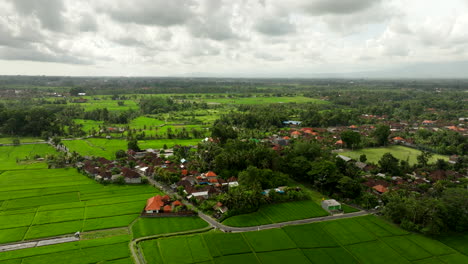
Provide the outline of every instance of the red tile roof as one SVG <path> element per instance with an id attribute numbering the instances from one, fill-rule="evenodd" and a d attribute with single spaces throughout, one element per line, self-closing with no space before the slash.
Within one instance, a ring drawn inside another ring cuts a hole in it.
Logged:
<path id="1" fill-rule="evenodd" d="M 301 133 L 297 131 L 295 131 L 290 134 L 292 135 L 301 135 Z"/>
<path id="2" fill-rule="evenodd" d="M 164 211 L 165 212 L 171 212 L 172 211 L 172 207 L 170 205 L 166 205 L 166 207 L 165 205 L 163 209 Z"/>
<path id="3" fill-rule="evenodd" d="M 341 140 L 337 140 L 339 141 L 336 141 L 335 145 L 342 145 L 345 143 Z"/>
<path id="4" fill-rule="evenodd" d="M 290 140 L 290 137 L 286 136 L 282 138 L 285 140 Z"/>
<path id="5" fill-rule="evenodd" d="M 206 173 L 206 177 L 217 177 L 217 174 L 212 171 L 208 171 L 210 172 Z"/>
<path id="6" fill-rule="evenodd" d="M 147 204 L 146 205 L 145 210 L 148 211 L 160 210 L 163 205 L 164 207 L 164 202 L 162 201 L 162 197 L 161 195 L 157 195 L 157 196 L 152 197 L 147 200 Z"/>
<path id="7" fill-rule="evenodd" d="M 393 140 L 403 141 L 404 139 L 401 137 L 394 137 Z"/>
<path id="8" fill-rule="evenodd" d="M 381 185 L 375 185 L 377 186 L 373 186 L 372 188 L 380 193 L 384 193 L 388 191 L 388 188 L 385 187 Z"/>
<path id="9" fill-rule="evenodd" d="M 180 206 L 183 204 L 179 201 L 177 200 L 172 203 L 172 204 L 175 208 L 175 206 Z"/>

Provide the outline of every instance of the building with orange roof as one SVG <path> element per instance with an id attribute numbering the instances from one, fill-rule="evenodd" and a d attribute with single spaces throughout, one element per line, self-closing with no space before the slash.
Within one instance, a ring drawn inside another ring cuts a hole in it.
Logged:
<path id="1" fill-rule="evenodd" d="M 387 192 L 388 190 L 388 188 L 384 186 L 379 184 L 380 185 L 376 185 L 372 187 L 375 190 L 379 193 L 381 194 Z"/>
<path id="2" fill-rule="evenodd" d="M 291 137 L 295 138 L 299 138 L 297 137 L 301 136 L 301 133 L 298 131 L 294 131 L 291 133 Z"/>
<path id="3" fill-rule="evenodd" d="M 162 199 L 163 197 L 160 195 L 156 195 L 156 196 L 149 198 L 147 201 L 145 208 L 146 213 L 159 213 L 161 209 L 164 205 L 164 203 Z"/>
<path id="4" fill-rule="evenodd" d="M 335 145 L 342 145 L 345 143 L 341 140 L 339 140 L 335 142 Z"/>
<path id="5" fill-rule="evenodd" d="M 206 177 L 217 177 L 217 174 L 212 171 L 210 171 L 206 173 Z"/>
<path id="6" fill-rule="evenodd" d="M 391 139 L 396 143 L 401 143 L 405 142 L 405 139 L 401 137 L 398 136 Z"/>
<path id="7" fill-rule="evenodd" d="M 164 213 L 168 213 L 172 212 L 172 207 L 169 205 L 167 205 L 163 207 L 163 209 Z"/>
<path id="8" fill-rule="evenodd" d="M 182 206 L 182 204 L 179 200 L 175 200 L 177 201 L 172 202 L 172 204 L 174 207 L 178 206 Z"/>
<path id="9" fill-rule="evenodd" d="M 290 137 L 286 136 L 282 138 L 285 140 L 290 140 Z"/>

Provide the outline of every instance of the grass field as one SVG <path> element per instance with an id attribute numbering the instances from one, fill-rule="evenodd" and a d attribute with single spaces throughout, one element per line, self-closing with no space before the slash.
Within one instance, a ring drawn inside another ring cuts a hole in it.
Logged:
<path id="1" fill-rule="evenodd" d="M 89 156 L 104 157 L 108 159 L 115 159 L 115 153 L 119 150 L 127 150 L 127 141 L 122 139 L 110 139 L 92 138 L 80 140 L 63 141 L 63 145 L 67 146 L 70 151 L 75 151 L 84 156 Z M 165 145 L 170 148 L 176 145 L 197 145 L 202 139 L 161 139 L 159 140 L 145 140 L 139 141 L 139 147 L 142 149 L 146 149 L 150 148 L 157 149 L 161 149 Z"/>
<path id="2" fill-rule="evenodd" d="M 388 152 L 398 159 L 403 160 L 408 160 L 411 165 L 417 163 L 417 156 L 420 155 L 421 151 L 412 148 L 401 146 L 389 146 L 391 147 L 371 148 L 367 148 L 359 150 L 351 151 L 346 151 L 339 154 L 350 157 L 356 160 L 359 160 L 360 155 L 365 154 L 369 162 L 377 163 L 383 155 Z M 438 160 L 436 159 L 442 159 L 448 161 L 448 157 L 442 155 L 434 154 L 430 160 L 430 164 Z"/>
<path id="3" fill-rule="evenodd" d="M 468 257 L 441 242 L 419 235 L 410 234 L 372 215 L 366 216 L 304 225 L 290 226 L 279 229 L 274 229 L 242 233 L 229 233 L 209 232 L 203 234 L 180 236 L 144 241 L 139 244 L 143 251 L 147 263 L 284 263 L 367 263 L 371 264 L 378 263 L 468 263 Z"/>
<path id="4" fill-rule="evenodd" d="M 209 104 L 265 104 L 286 103 L 311 103 L 324 104 L 328 104 L 329 102 L 318 99 L 310 98 L 301 96 L 281 97 L 265 97 L 258 95 L 259 96 L 251 97 L 217 98 L 206 98 L 196 99 L 195 101 L 201 102 L 205 102 Z"/>
<path id="5" fill-rule="evenodd" d="M 185 231 L 204 228 L 208 226 L 208 223 L 196 216 L 197 217 L 189 217 L 167 218 L 139 218 L 134 224 L 132 228 L 133 237 L 136 238 L 167 233 L 172 233 Z"/>
<path id="6" fill-rule="evenodd" d="M 127 100 L 113 100 L 108 96 L 83 96 L 82 98 L 89 100 L 85 103 L 69 103 L 70 105 L 74 105 L 78 106 L 83 107 L 85 111 L 90 111 L 95 110 L 101 108 L 106 108 L 110 111 L 117 111 L 138 110 L 139 108 L 136 100 L 131 99 Z M 124 105 L 119 107 L 118 103 L 119 101 L 123 101 Z M 93 98 L 96 98 L 100 100 L 94 100 Z"/>
<path id="7" fill-rule="evenodd" d="M 160 193 L 151 186 L 145 185 L 131 186 L 101 185 L 79 173 L 74 169 L 37 169 L 33 170 L 16 170 L 6 171 L 0 174 L 0 243 L 11 242 L 73 233 L 77 231 L 85 231 L 121 227 L 127 227 L 132 221 L 136 219 L 144 206 L 147 198 Z"/>
<path id="8" fill-rule="evenodd" d="M 20 143 L 25 143 L 40 142 L 44 142 L 44 140 L 40 138 L 30 137 L 19 137 Z M 12 144 L 15 138 L 9 137 L 0 137 L 0 144 Z"/>
<path id="9" fill-rule="evenodd" d="M 34 156 L 39 155 L 37 156 L 43 157 L 47 154 L 52 154 L 57 152 L 50 146 L 46 144 L 33 144 L 31 145 L 9 146 L 0 146 L 0 170 L 11 170 L 26 169 L 47 168 L 47 165 L 43 162 L 39 162 L 35 161 Z M 22 161 L 24 159 L 28 160 Z"/>
<path id="10" fill-rule="evenodd" d="M 0 254 L 0 263 L 15 263 L 38 264 L 61 263 L 77 264 L 88 263 L 98 263 L 131 264 L 133 263 L 128 247 L 129 235 L 120 235 L 111 237 L 67 243 L 62 244 L 38 247 L 5 252 Z"/>
<path id="11" fill-rule="evenodd" d="M 269 205 L 261 207 L 257 212 L 241 215 L 233 216 L 223 221 L 223 224 L 230 226 L 241 227 L 261 225 L 283 222 L 294 220 L 316 217 L 325 216 L 329 214 L 324 210 L 315 202 L 311 200 L 306 201 L 300 201 Z"/>

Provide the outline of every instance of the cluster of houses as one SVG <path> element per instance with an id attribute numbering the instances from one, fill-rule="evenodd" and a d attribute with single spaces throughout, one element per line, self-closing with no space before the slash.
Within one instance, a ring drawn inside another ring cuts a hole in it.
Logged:
<path id="1" fill-rule="evenodd" d="M 387 175 L 382 173 L 378 173 L 374 176 L 369 173 L 372 169 L 373 170 L 378 168 L 374 165 L 367 164 L 359 161 L 356 161 L 349 157 L 341 155 L 337 155 L 336 157 L 352 164 L 366 173 L 365 177 L 364 175 L 365 180 L 362 184 L 365 186 L 369 187 L 373 194 L 380 195 L 387 192 L 391 189 L 397 189 L 404 188 L 419 192 L 421 184 L 428 184 L 430 185 L 440 180 L 448 180 L 457 184 L 461 178 L 466 177 L 463 175 L 455 171 L 436 170 L 429 172 L 418 170 L 414 171 L 412 174 L 408 174 L 404 177 Z"/>
<path id="2" fill-rule="evenodd" d="M 235 187 L 239 185 L 236 178 L 232 177 L 226 180 L 223 179 L 217 176 L 217 174 L 211 171 L 206 173 L 190 172 L 187 170 L 182 170 L 182 177 L 180 181 L 176 183 L 171 185 L 171 187 L 174 191 L 181 190 L 187 199 L 195 199 L 198 201 L 202 201 L 211 197 L 217 195 L 226 191 L 231 187 Z"/>
<path id="3" fill-rule="evenodd" d="M 309 128 L 311 127 L 297 128 L 301 125 L 301 121 L 285 121 L 282 123 L 290 129 L 288 130 L 281 130 L 279 134 L 283 140 L 295 139 L 299 138 L 314 139 L 326 145 L 333 146 L 339 149 L 345 147 L 345 142 L 340 137 L 341 133 L 345 131 L 350 130 L 357 132 L 366 137 L 370 136 L 375 129 L 375 126 L 367 124 L 361 125 L 356 125 L 322 128 Z M 459 124 L 456 125 L 440 121 L 424 120 L 422 122 L 410 124 L 404 122 L 382 121 L 382 124 L 388 125 L 392 134 L 394 135 L 391 139 L 391 143 L 406 145 L 411 147 L 415 145 L 414 139 L 408 138 L 403 138 L 398 136 L 398 132 L 410 131 L 414 132 L 422 128 L 437 131 L 441 129 L 449 130 L 457 132 L 465 136 L 468 136 L 468 129 L 465 128 L 466 118 L 459 118 Z M 387 116 L 363 115 L 362 118 L 369 119 L 386 120 Z M 282 145 L 277 143 L 276 150 Z"/>
<path id="4" fill-rule="evenodd" d="M 102 157 L 97 158 L 85 157 L 85 161 L 77 164 L 77 168 L 98 181 L 109 182 L 115 182 L 123 178 L 124 182 L 128 184 L 141 184 L 144 177 L 153 176 L 156 168 L 160 167 L 175 173 L 179 171 L 178 165 L 166 160 L 161 157 L 164 153 L 169 156 L 173 154 L 170 150 L 167 152 L 161 153 L 153 149 L 149 149 L 143 152 L 136 152 L 132 150 L 128 150 L 126 159 L 117 160 L 111 161 Z"/>

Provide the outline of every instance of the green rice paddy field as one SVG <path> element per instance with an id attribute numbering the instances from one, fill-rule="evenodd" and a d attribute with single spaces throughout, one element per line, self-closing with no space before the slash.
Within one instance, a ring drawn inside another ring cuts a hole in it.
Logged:
<path id="1" fill-rule="evenodd" d="M 300 95 L 280 97 L 260 94 L 250 97 L 239 97 L 235 95 L 230 95 L 230 99 L 222 94 L 206 94 L 202 96 L 198 94 L 179 94 L 175 95 L 165 94 L 157 96 L 161 97 L 182 96 L 186 96 L 186 101 L 190 101 L 203 102 L 215 104 L 261 104 L 284 103 L 315 103 L 326 104 L 330 102 L 317 99 L 306 97 Z M 125 100 L 112 100 L 110 96 L 82 96 L 82 98 L 89 100 L 85 103 L 70 103 L 70 104 L 83 107 L 86 112 L 100 108 L 106 108 L 110 111 L 123 111 L 133 109 L 135 110 L 139 108 L 138 103 L 141 98 L 150 97 L 154 95 L 128 95 L 133 98 Z M 123 101 L 124 105 L 119 107 L 118 103 L 119 101 Z"/>
<path id="2" fill-rule="evenodd" d="M 128 246 L 128 241 L 131 239 L 129 235 L 121 235 L 111 237 L 89 240 L 84 240 L 62 244 L 38 247 L 5 252 L 0 253 L 0 264 L 36 264 L 63 263 L 72 264 L 95 263 L 118 264 L 130 264 L 134 263 L 132 259 Z"/>
<path id="3" fill-rule="evenodd" d="M 55 149 L 50 146 L 46 144 L 31 144 L 33 145 L 9 146 L 0 146 L 0 170 L 34 169 L 39 168 L 47 168 L 47 165 L 43 162 L 37 162 L 34 158 L 34 156 L 38 156 L 43 157 L 48 154 L 56 153 Z"/>
<path id="4" fill-rule="evenodd" d="M 290 226 L 279 229 L 274 229 L 242 233 L 230 233 L 210 232 L 202 234 L 173 237 L 144 241 L 139 244 L 143 251 L 147 263 L 265 263 L 401 263 L 468 263 L 468 257 L 450 246 L 438 241 L 419 235 L 409 233 L 374 216 L 359 217 L 304 225 Z"/>
<path id="5" fill-rule="evenodd" d="M 127 141 L 122 139 L 111 139 L 91 138 L 87 139 L 66 141 L 61 142 L 71 151 L 75 151 L 84 156 L 91 156 L 104 157 L 108 159 L 115 159 L 115 153 L 119 150 L 127 150 Z M 165 145 L 169 147 L 169 148 L 175 145 L 197 145 L 202 139 L 160 139 L 158 140 L 142 140 L 138 142 L 141 149 L 149 149 L 147 148 L 160 149 Z"/>
<path id="6" fill-rule="evenodd" d="M 140 218 L 133 224 L 132 229 L 133 237 L 136 238 L 148 236 L 152 235 L 156 235 L 168 233 L 172 233 L 186 231 L 205 228 L 209 224 L 197 216 L 194 217 L 165 218 Z"/>
<path id="7" fill-rule="evenodd" d="M 276 204 L 269 205 L 261 207 L 258 211 L 252 213 L 233 216 L 226 219 L 223 224 L 236 227 L 244 227 L 269 224 L 289 221 L 317 217 L 326 216 L 329 214 L 324 210 L 315 202 L 311 200 L 307 200 L 305 201 L 299 201 Z"/>
<path id="8" fill-rule="evenodd" d="M 381 158 L 384 154 L 388 152 L 398 159 L 403 160 L 408 160 L 411 165 L 417 163 L 417 156 L 420 155 L 421 151 L 412 148 L 401 146 L 389 146 L 391 147 L 372 148 L 368 148 L 352 151 L 348 151 L 340 153 L 339 154 L 350 157 L 358 161 L 361 154 L 365 154 L 369 162 L 377 163 Z M 430 159 L 430 163 L 436 162 L 438 158 L 448 161 L 448 157 L 442 155 L 434 154 L 432 158 Z"/>
<path id="9" fill-rule="evenodd" d="M 101 185 L 79 173 L 74 169 L 36 169 L 34 170 L 19 170 L 5 171 L 0 174 L 0 243 L 12 242 L 68 234 L 72 234 L 77 231 L 85 231 L 121 227 L 126 227 L 138 217 L 148 198 L 159 193 L 153 187 L 145 185 L 129 186 Z"/>

